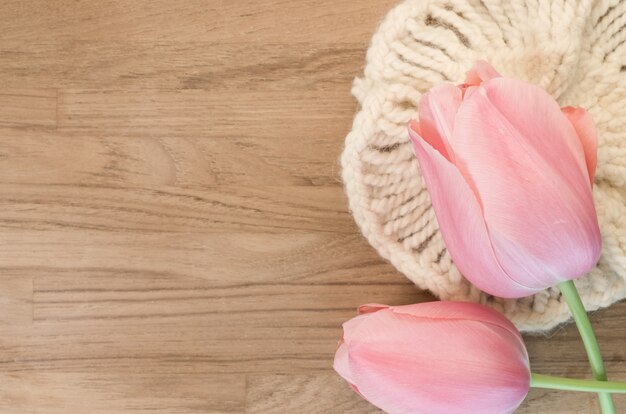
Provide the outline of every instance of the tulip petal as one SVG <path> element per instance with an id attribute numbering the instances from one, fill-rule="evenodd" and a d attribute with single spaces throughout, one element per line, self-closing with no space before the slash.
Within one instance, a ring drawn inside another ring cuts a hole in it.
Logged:
<path id="1" fill-rule="evenodd" d="M 449 162 L 442 154 L 432 147 L 413 130 L 408 130 L 414 145 L 414 149 L 431 198 L 432 205 L 445 243 L 457 267 L 463 275 L 479 288 L 494 295 L 508 298 L 527 296 L 537 291 L 527 287 L 510 278 L 498 263 L 492 248 L 479 204 L 474 194 L 455 165 Z"/>
<path id="2" fill-rule="evenodd" d="M 356 330 L 358 326 L 359 325 L 364 321 L 367 316 L 367 314 L 361 314 L 343 323 L 344 337 L 345 338 L 350 336 L 352 332 Z"/>
<path id="3" fill-rule="evenodd" d="M 562 111 L 574 127 L 582 145 L 584 151 L 587 169 L 591 185 L 593 184 L 597 162 L 597 131 L 592 117 L 584 108 L 567 106 L 569 107 L 562 108 Z"/>
<path id="4" fill-rule="evenodd" d="M 390 308 L 394 313 L 410 315 L 419 318 L 443 320 L 472 320 L 495 325 L 510 332 L 513 336 L 517 337 L 523 346 L 523 340 L 519 332 L 512 322 L 502 314 L 491 309 L 468 302 L 463 302 L 442 301 L 438 302 L 427 302 L 402 306 L 395 306 Z"/>
<path id="5" fill-rule="evenodd" d="M 457 110 L 463 98 L 463 92 L 457 87 L 450 84 L 441 84 L 433 88 L 421 97 L 419 104 L 419 128 L 414 128 L 430 145 L 438 150 L 447 160 L 452 160 L 453 156 L 449 142 L 452 136 L 452 131 Z"/>
<path id="6" fill-rule="evenodd" d="M 460 91 L 461 89 L 463 99 L 465 99 L 469 97 L 478 87 L 479 86 L 468 84 L 463 84 L 459 85 L 459 87 Z"/>
<path id="7" fill-rule="evenodd" d="M 510 332 L 497 326 L 476 321 L 427 319 L 410 322 L 386 310 L 370 315 L 367 323 L 359 325 L 359 334 L 348 343 L 352 377 L 360 392 L 367 400 L 391 413 L 404 413 L 427 412 L 431 414 L 456 414 L 464 413 L 499 414 L 512 413 L 524 399 L 529 389 L 530 372 L 527 354 L 522 341 L 511 341 Z"/>
<path id="8" fill-rule="evenodd" d="M 358 307 L 358 313 L 361 314 L 373 313 L 383 309 L 386 309 L 390 307 L 387 305 L 380 304 L 374 303 L 370 303 L 372 304 L 365 304 Z"/>
<path id="9" fill-rule="evenodd" d="M 490 237 L 497 259 L 508 275 L 522 284 L 536 289 L 547 288 L 561 281 L 578 277 L 590 270 L 599 258 L 601 241 L 583 150 L 575 130 L 562 113 L 556 101 L 539 87 L 515 79 L 495 78 L 482 84 L 460 107 L 455 121 L 453 145 L 457 165 L 479 198 Z"/>
<path id="10" fill-rule="evenodd" d="M 342 377 L 348 382 L 353 383 L 353 379 L 352 374 L 350 367 L 348 346 L 342 339 L 336 352 L 333 365 L 334 370 Z"/>
<path id="11" fill-rule="evenodd" d="M 478 85 L 484 82 L 494 78 L 501 77 L 501 75 L 487 62 L 483 60 L 478 60 L 471 69 L 467 72 L 466 77 L 465 83 L 473 85 Z"/>

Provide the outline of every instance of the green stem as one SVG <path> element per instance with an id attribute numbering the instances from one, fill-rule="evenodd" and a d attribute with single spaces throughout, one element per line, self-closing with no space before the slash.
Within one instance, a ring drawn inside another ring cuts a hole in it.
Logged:
<path id="1" fill-rule="evenodd" d="M 531 387 L 571 391 L 590 392 L 614 393 L 626 393 L 626 382 L 615 382 L 588 380 L 573 379 L 539 374 L 532 373 L 531 376 Z"/>
<path id="2" fill-rule="evenodd" d="M 574 282 L 570 280 L 557 284 L 569 307 L 582 339 L 593 372 L 594 378 L 598 381 L 607 381 L 607 377 L 605 368 L 597 341 L 587 314 Z M 603 414 L 614 414 L 615 410 L 611 394 L 604 392 L 598 392 L 599 400 Z"/>

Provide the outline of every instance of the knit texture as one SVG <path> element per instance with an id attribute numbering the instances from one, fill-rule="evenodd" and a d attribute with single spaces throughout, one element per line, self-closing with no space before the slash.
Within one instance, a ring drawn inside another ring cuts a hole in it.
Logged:
<path id="1" fill-rule="evenodd" d="M 342 155 L 343 178 L 351 210 L 363 233 L 375 249 L 418 286 L 429 290 L 441 299 L 480 302 L 500 310 L 523 331 L 541 331 L 550 329 L 570 318 L 569 310 L 556 287 L 526 298 L 514 300 L 493 297 L 475 288 L 458 272 L 445 248 L 407 133 L 407 121 L 416 117 L 419 98 L 432 86 L 443 82 L 462 83 L 466 72 L 478 59 L 488 60 L 502 75 L 527 80 L 543 87 L 557 99 L 561 105 L 583 106 L 593 115 L 599 134 L 598 163 L 594 192 L 603 240 L 603 254 L 597 267 L 576 282 L 588 311 L 604 307 L 626 297 L 626 36 L 626 1 L 552 0 L 517 1 L 499 0 L 406 0 L 389 13 L 372 39 L 363 76 L 355 79 L 352 91 L 360 105 Z"/>

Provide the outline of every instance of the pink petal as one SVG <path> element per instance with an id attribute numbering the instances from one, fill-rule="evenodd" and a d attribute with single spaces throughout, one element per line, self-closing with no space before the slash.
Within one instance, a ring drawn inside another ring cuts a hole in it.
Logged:
<path id="1" fill-rule="evenodd" d="M 563 280 L 575 278 L 587 272 L 599 259 L 601 241 L 583 150 L 575 130 L 562 113 L 556 101 L 540 88 L 518 80 L 503 78 L 497 78 L 486 82 L 463 103 L 458 112 L 454 129 L 453 147 L 457 158 L 457 165 L 480 199 L 486 224 L 498 261 L 506 272 L 521 284 L 537 289 L 547 288 Z"/>
<path id="2" fill-rule="evenodd" d="M 349 343 L 351 371 L 355 383 L 364 397 L 374 404 L 392 414 L 422 412 L 432 414 L 466 413 L 499 414 L 512 413 L 524 399 L 529 389 L 529 366 L 526 351 L 521 341 L 511 337 L 510 332 L 497 326 L 476 321 L 426 319 L 419 321 L 408 321 L 386 310 L 370 315 L 367 323 L 361 324 L 359 335 Z"/>
<path id="3" fill-rule="evenodd" d="M 456 266 L 465 277 L 482 290 L 501 297 L 519 297 L 529 295 L 536 292 L 510 278 L 498 263 L 492 248 L 479 204 L 474 194 L 456 167 L 452 164 L 439 152 L 413 131 L 409 130 L 410 134 L 431 199 L 443 238 Z"/>
<path id="4" fill-rule="evenodd" d="M 479 86 L 468 84 L 462 84 L 458 86 L 462 93 L 463 100 L 469 97 L 478 87 Z"/>
<path id="5" fill-rule="evenodd" d="M 452 160 L 453 158 L 449 142 L 452 136 L 452 131 L 457 110 L 462 100 L 462 91 L 456 86 L 449 84 L 442 84 L 432 88 L 430 91 L 423 95 L 419 103 L 419 128 L 414 128 L 431 146 L 435 148 L 447 159 Z"/>
<path id="6" fill-rule="evenodd" d="M 352 334 L 357 330 L 359 325 L 367 318 L 368 314 L 361 314 L 343 323 L 342 327 L 344 332 L 342 339 L 348 341 Z"/>
<path id="7" fill-rule="evenodd" d="M 334 360 L 333 367 L 337 373 L 347 381 L 352 384 L 354 383 L 350 366 L 348 346 L 342 339 L 336 352 Z"/>
<path id="8" fill-rule="evenodd" d="M 489 63 L 483 60 L 478 60 L 471 69 L 467 72 L 466 77 L 465 83 L 473 85 L 478 85 L 484 82 L 501 76 Z"/>
<path id="9" fill-rule="evenodd" d="M 587 169 L 591 185 L 593 185 L 597 161 L 597 131 L 592 117 L 584 108 L 567 106 L 561 109 L 563 113 L 571 123 L 576 131 L 582 145 L 584 151 Z"/>
<path id="10" fill-rule="evenodd" d="M 444 320 L 472 320 L 492 324 L 509 331 L 512 335 L 517 337 L 523 346 L 523 340 L 519 332 L 512 322 L 502 314 L 484 306 L 476 306 L 476 303 L 462 302 L 442 301 L 440 302 L 425 302 L 423 303 L 391 307 L 392 311 L 397 314 L 405 314 L 420 318 Z"/>
<path id="11" fill-rule="evenodd" d="M 360 314 L 364 314 L 376 312 L 380 310 L 389 308 L 389 306 L 387 305 L 373 303 L 371 304 L 365 304 L 358 307 L 358 313 Z"/>

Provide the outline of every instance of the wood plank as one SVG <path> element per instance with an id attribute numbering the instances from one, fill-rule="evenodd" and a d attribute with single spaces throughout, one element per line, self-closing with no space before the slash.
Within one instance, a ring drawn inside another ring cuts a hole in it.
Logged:
<path id="1" fill-rule="evenodd" d="M 0 390 L 0 411 L 5 412 L 13 412 L 23 414 L 65 414 L 69 413 L 112 414 L 158 413 L 167 414 L 184 414 L 205 413 L 209 414 L 242 413 L 244 408 L 245 380 L 244 376 L 222 375 L 188 372 L 180 373 L 159 369 L 148 371 L 139 369 L 121 374 L 109 370 L 105 362 L 91 372 L 57 372 L 42 371 L 10 373 L 0 373 L 0 381 L 3 385 Z"/>
<path id="2" fill-rule="evenodd" d="M 204 237 L 200 233 L 253 231 L 280 233 L 306 230 L 342 234 L 354 234 L 355 225 L 347 210 L 342 187 L 284 186 L 249 187 L 223 186 L 214 188 L 192 189 L 164 186 L 155 188 L 133 187 L 106 187 L 87 184 L 79 185 L 52 185 L 0 184 L 0 208 L 4 209 L 0 215 L 0 227 L 26 230 L 81 229 L 95 231 L 133 232 L 141 230 L 150 233 L 190 233 L 190 237 L 198 240 Z M 77 238 L 68 237 L 69 244 Z M 148 234 L 136 234 L 142 238 Z"/>
<path id="3" fill-rule="evenodd" d="M 411 292 L 411 284 L 390 265 L 372 253 L 371 247 L 357 233 L 343 236 L 327 232 L 314 234 L 300 233 L 286 233 L 266 234 L 250 232 L 226 234 L 161 233 L 143 234 L 126 233 L 119 231 L 100 231 L 96 228 L 70 231 L 40 230 L 36 232 L 12 231 L 5 228 L 0 243 L 0 271 L 8 277 L 61 277 L 64 273 L 82 283 L 82 279 L 103 274 L 107 278 L 147 278 L 158 277 L 171 278 L 175 284 L 182 278 L 191 278 L 206 282 L 216 289 L 249 284 L 270 283 L 277 285 L 303 284 L 350 285 L 369 284 L 402 285 Z M 347 297 L 349 307 L 358 305 Z"/>
<path id="4" fill-rule="evenodd" d="M 270 414 L 297 413 L 304 414 L 327 413 L 366 414 L 382 413 L 383 412 L 360 398 L 356 394 L 336 373 L 321 373 L 316 375 L 283 375 L 249 376 L 247 381 L 246 402 L 246 413 L 255 414 Z"/>
<path id="5" fill-rule="evenodd" d="M 0 90 L 0 120 L 0 127 L 33 128 L 55 128 L 57 124 L 57 89 L 22 89 L 4 88 Z M 0 151 L 0 157 L 4 156 Z"/>
<path id="6" fill-rule="evenodd" d="M 292 1 L 260 0 L 253 4 L 244 0 L 215 0 L 211 1 L 191 0 L 172 2 L 165 0 L 140 0 L 129 3 L 122 0 L 108 0 L 85 2 L 79 6 L 60 0 L 38 0 L 25 4 L 18 0 L 3 1 L 3 40 L 45 41 L 54 38 L 67 42 L 103 38 L 126 41 L 143 40 L 155 41 L 166 40 L 188 41 L 195 40 L 209 40 L 224 43 L 239 43 L 254 42 L 290 44 L 311 41 L 322 43 L 353 42 L 367 44 L 376 24 L 397 0 L 384 0 L 356 3 L 349 0 L 314 0 Z"/>
<path id="7" fill-rule="evenodd" d="M 367 42 L 349 43 L 321 43 L 314 41 L 296 44 L 247 42 L 229 44 L 226 48 L 222 42 L 191 40 L 182 42 L 170 39 L 155 41 L 116 40 L 108 39 L 78 40 L 70 42 L 49 39 L 31 43 L 24 49 L 22 40 L 3 40 L 0 44 L 0 84 L 9 87 L 16 85 L 35 87 L 50 85 L 65 89 L 198 89 L 222 92 L 226 95 L 237 91 L 314 90 L 336 91 L 348 95 L 351 81 L 363 65 Z"/>
<path id="8" fill-rule="evenodd" d="M 0 134 L 4 137 L 0 141 L 0 183 L 23 184 L 55 184 L 102 187 L 132 187 L 155 188 L 166 186 L 200 189 L 207 189 L 218 185 L 261 186 L 269 184 L 273 186 L 341 186 L 338 160 L 344 142 L 332 134 L 309 136 L 299 139 L 289 136 L 277 136 L 272 139 L 236 135 L 223 139 L 219 137 L 191 136 L 182 138 L 141 136 L 130 139 L 124 136 L 76 133 L 9 128 L 0 128 Z"/>
<path id="9" fill-rule="evenodd" d="M 64 131 L 132 137 L 173 137 L 203 136 L 212 138 L 253 137 L 260 139 L 290 138 L 297 142 L 324 136 L 331 136 L 341 141 L 348 131 L 351 117 L 357 105 L 346 91 L 308 91 L 300 88 L 293 90 L 283 90 L 268 92 L 235 92 L 218 94 L 202 90 L 183 90 L 171 91 L 158 89 L 154 90 L 63 90 L 59 96 L 59 128 Z"/>
<path id="10" fill-rule="evenodd" d="M 300 312 L 322 313 L 326 311 L 342 313 L 350 318 L 359 304 L 369 301 L 373 302 L 410 303 L 418 300 L 423 301 L 428 295 L 398 280 L 398 284 L 362 283 L 355 277 L 352 283 L 319 283 L 314 276 L 290 284 L 286 281 L 268 280 L 264 283 L 250 279 L 240 285 L 233 284 L 220 288 L 205 280 L 184 278 L 157 274 L 92 271 L 79 278 L 68 272 L 51 273 L 37 279 L 33 294 L 33 316 L 35 321 L 63 321 L 109 319 L 152 319 L 167 318 L 171 320 L 178 318 L 186 319 L 190 316 L 207 317 L 239 318 L 251 314 L 257 318 L 273 318 L 281 313 Z M 339 306 L 338 302 L 345 297 L 351 298 Z"/>
<path id="11" fill-rule="evenodd" d="M 13 275 L 0 272 L 0 328 L 10 325 L 21 325 L 28 326 L 32 323 L 33 317 L 33 278 L 27 275 L 17 278 L 13 277 Z"/>

